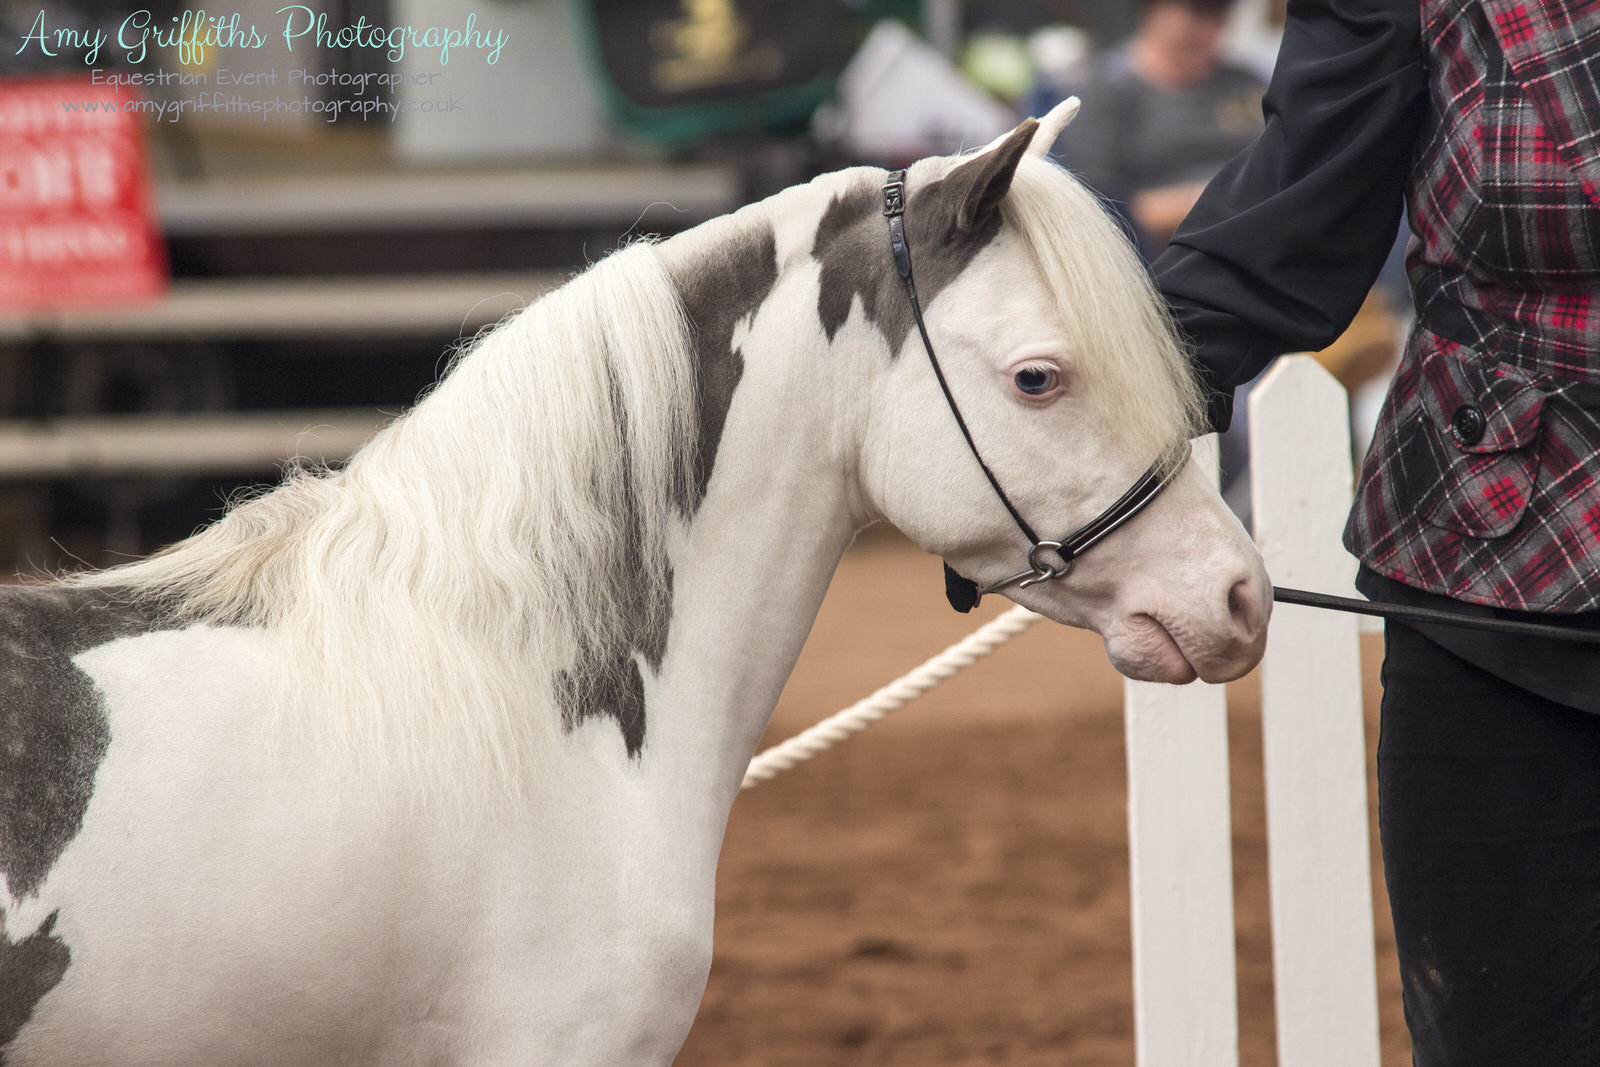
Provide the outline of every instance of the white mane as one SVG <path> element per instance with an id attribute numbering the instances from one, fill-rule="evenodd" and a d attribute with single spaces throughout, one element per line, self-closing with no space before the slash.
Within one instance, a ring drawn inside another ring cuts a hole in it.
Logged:
<path id="1" fill-rule="evenodd" d="M 491 776 L 513 790 L 524 784 L 542 724 L 559 723 L 550 681 L 580 646 L 610 648 L 631 613 L 621 604 L 667 585 L 666 533 L 688 480 L 693 432 L 693 373 L 682 306 L 654 248 L 638 244 L 614 254 L 472 344 L 430 396 L 378 434 L 338 472 L 294 470 L 282 486 L 234 507 L 212 527 L 144 561 L 72 580 L 159 600 L 184 621 L 266 627 L 280 644 L 289 705 L 302 709 L 318 735 L 406 780 L 443 766 L 466 782 Z"/>
<path id="2" fill-rule="evenodd" d="M 1169 316 L 1129 241 L 1088 190 L 1061 167 L 1032 156 L 1023 157 L 1001 207 L 1003 218 L 1021 234 L 1055 300 L 1057 314 L 1085 357 L 1078 363 L 1086 390 L 1107 406 L 1114 424 L 1125 429 L 1128 443 L 1154 458 L 1174 442 L 1192 437 L 1204 430 L 1200 392 Z"/>

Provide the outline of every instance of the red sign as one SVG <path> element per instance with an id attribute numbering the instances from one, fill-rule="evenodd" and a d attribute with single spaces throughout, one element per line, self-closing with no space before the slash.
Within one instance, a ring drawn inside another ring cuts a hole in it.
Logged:
<path id="1" fill-rule="evenodd" d="M 165 251 L 153 217 L 147 176 L 147 160 L 136 93 L 75 79 L 0 80 L 0 311 L 105 305 L 159 295 L 167 280 Z"/>

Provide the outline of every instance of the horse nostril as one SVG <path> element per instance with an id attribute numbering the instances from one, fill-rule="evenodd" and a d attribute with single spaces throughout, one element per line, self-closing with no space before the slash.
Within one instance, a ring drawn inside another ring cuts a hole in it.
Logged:
<path id="1" fill-rule="evenodd" d="M 1249 640 L 1253 640 L 1258 636 L 1263 620 L 1261 616 L 1260 599 L 1255 593 L 1252 582 L 1248 577 L 1237 582 L 1230 588 L 1228 596 L 1228 608 L 1229 614 L 1235 625 Z"/>

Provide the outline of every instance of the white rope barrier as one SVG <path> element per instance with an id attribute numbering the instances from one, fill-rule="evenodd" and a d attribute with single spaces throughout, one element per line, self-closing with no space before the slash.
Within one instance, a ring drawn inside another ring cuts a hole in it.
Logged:
<path id="1" fill-rule="evenodd" d="M 1017 605 L 974 631 L 970 635 L 869 696 L 787 740 L 753 757 L 747 769 L 740 789 L 747 789 L 811 758 L 872 725 L 1014 639 L 1043 616 Z"/>

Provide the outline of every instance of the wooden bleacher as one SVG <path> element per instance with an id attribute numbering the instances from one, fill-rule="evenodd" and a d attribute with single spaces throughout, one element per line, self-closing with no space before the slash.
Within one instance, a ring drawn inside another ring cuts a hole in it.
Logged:
<path id="1" fill-rule="evenodd" d="M 513 171 L 327 174 L 310 177 L 251 177 L 162 186 L 158 194 L 158 212 L 168 236 L 405 229 L 436 231 L 475 226 L 609 225 L 620 235 L 666 224 L 679 229 L 737 206 L 737 175 L 726 167 L 647 165 Z M 315 337 L 470 336 L 557 286 L 569 275 L 553 271 L 355 277 L 187 279 L 175 282 L 165 297 L 149 304 L 111 309 L 0 315 L 0 359 L 13 358 L 27 345 L 185 341 L 265 340 Z M 62 474 L 160 472 L 189 469 L 259 471 L 290 457 L 283 436 L 261 430 L 268 423 L 337 426 L 326 459 L 365 436 L 354 428 L 375 421 L 344 410 L 173 419 L 167 416 L 90 416 L 51 420 L 0 421 L 0 479 L 29 479 Z M 149 443 L 129 451 L 101 446 L 113 441 L 125 448 L 136 441 Z M 183 441 L 190 442 L 196 458 L 185 459 Z"/>
<path id="2" fill-rule="evenodd" d="M 558 168 L 401 172 L 371 169 L 311 175 L 225 177 L 160 185 L 156 202 L 163 229 L 170 239 L 246 239 L 290 234 L 310 248 L 354 234 L 400 234 L 427 250 L 431 238 L 463 231 L 586 228 L 612 236 L 682 229 L 739 205 L 739 174 L 729 167 L 648 163 Z M 437 337 L 440 354 L 562 283 L 582 262 L 568 269 L 280 277 L 179 278 L 160 301 L 120 308 L 0 315 L 0 391 L 23 380 L 33 362 L 65 349 L 174 343 L 301 343 L 326 338 L 356 345 L 366 339 L 426 345 Z M 343 408 L 125 415 L 86 413 L 69 417 L 0 419 L 0 481 L 25 527 L 44 529 L 34 488 L 45 482 L 76 479 L 262 476 L 295 456 L 334 463 L 345 458 L 389 417 L 376 409 Z"/>
<path id="3" fill-rule="evenodd" d="M 565 275 L 549 272 L 400 277 L 271 279 L 212 279 L 176 281 L 166 296 L 152 303 L 100 310 L 79 310 L 0 318 L 0 342 L 55 342 L 262 339 L 340 335 L 468 335 L 518 309 L 564 281 Z"/>

